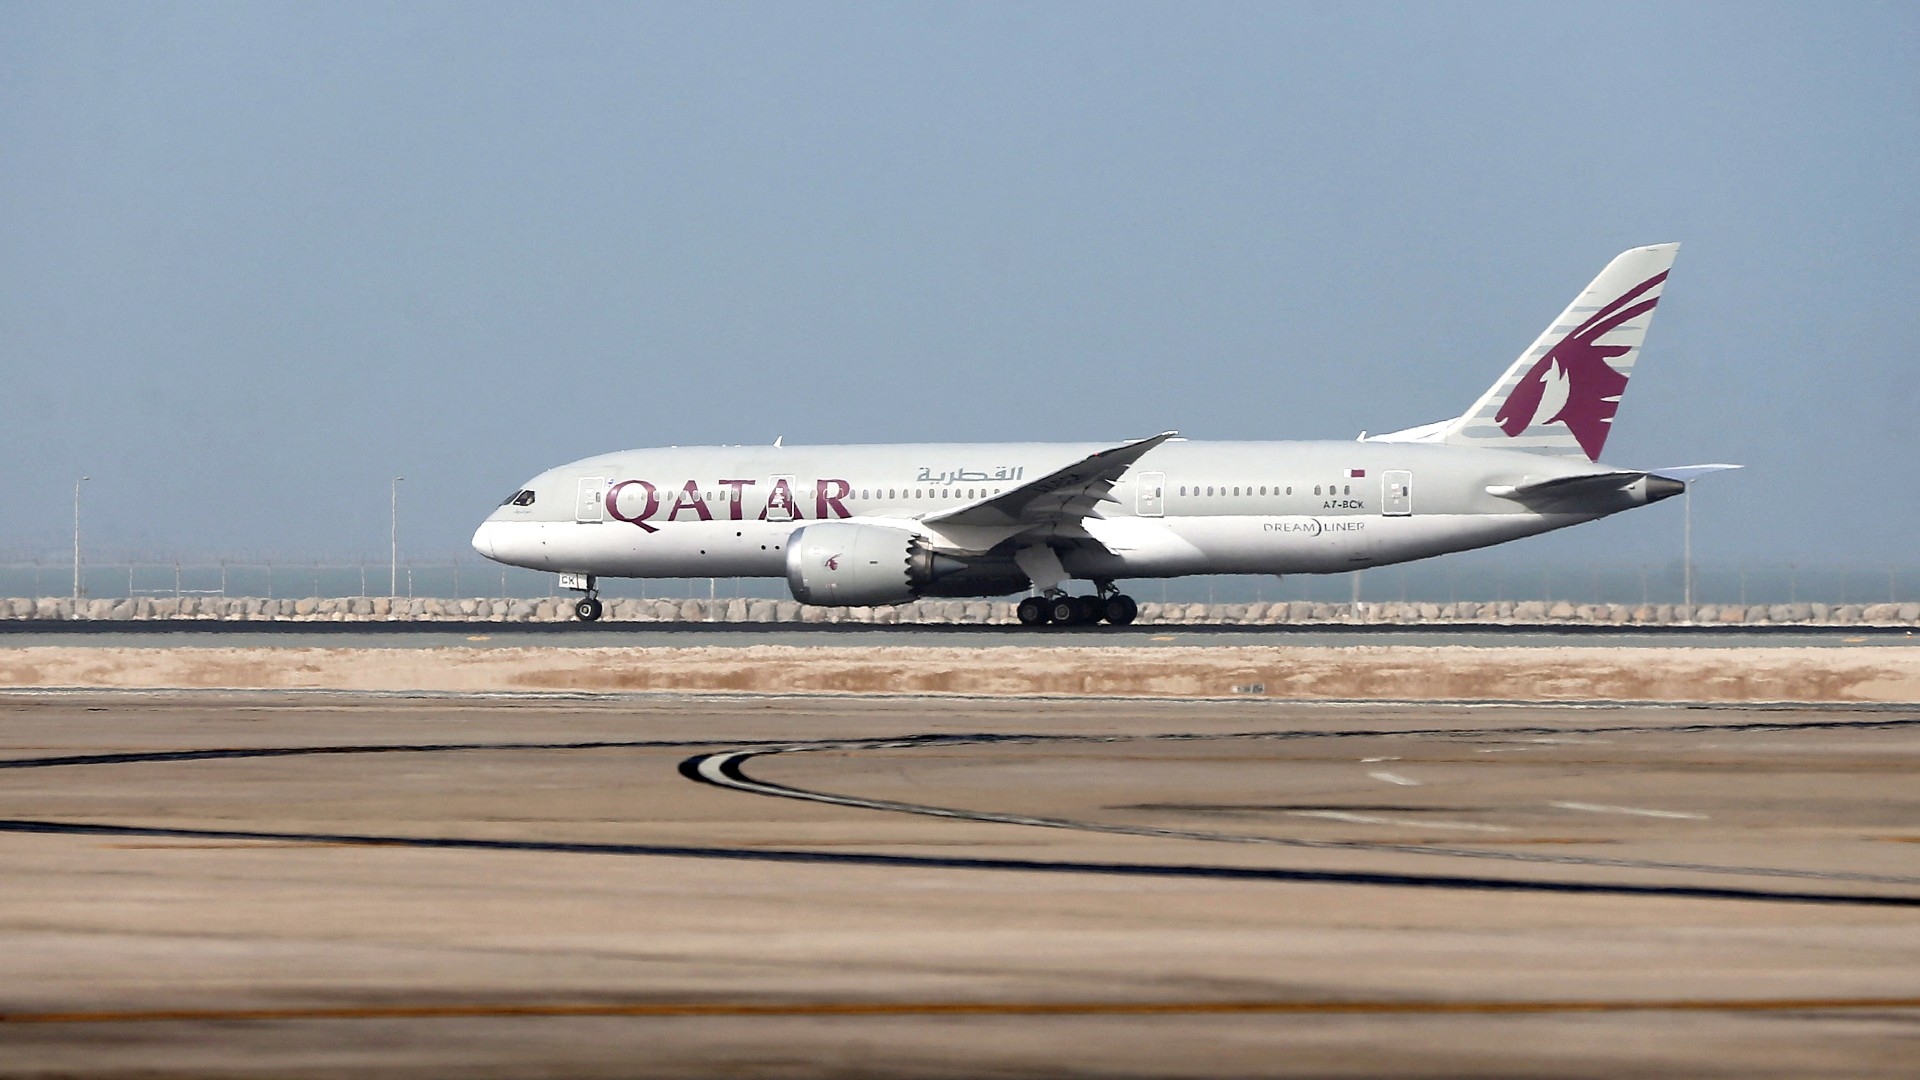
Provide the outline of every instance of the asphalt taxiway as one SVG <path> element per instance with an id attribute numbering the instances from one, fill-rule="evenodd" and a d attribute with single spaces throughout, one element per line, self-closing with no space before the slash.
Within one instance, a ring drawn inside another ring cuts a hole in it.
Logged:
<path id="1" fill-rule="evenodd" d="M 1920 1049 L 1920 714 L 1909 710 L 1315 706 L 1282 703 L 739 697 L 447 700 L 268 695 L 10 694 L 0 708 L 0 1076 L 340 1075 L 1479 1076 L 1907 1076 Z"/>

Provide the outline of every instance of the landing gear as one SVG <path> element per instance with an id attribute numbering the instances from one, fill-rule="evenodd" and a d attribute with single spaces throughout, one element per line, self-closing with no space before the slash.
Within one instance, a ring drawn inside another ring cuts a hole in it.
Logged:
<path id="1" fill-rule="evenodd" d="M 585 593 L 584 597 L 576 602 L 573 607 L 576 618 L 583 622 L 594 622 L 600 619 L 604 610 L 603 604 L 597 594 L 597 581 L 594 575 L 587 574 L 560 574 L 559 579 L 559 587 Z"/>
<path id="2" fill-rule="evenodd" d="M 1090 605 L 1085 603 L 1085 598 L 1079 598 L 1063 595 L 1059 595 L 1048 601 L 1046 609 L 1049 621 L 1057 625 L 1074 625 L 1087 621 L 1087 616 L 1090 612 Z"/>
<path id="3" fill-rule="evenodd" d="M 1032 627 L 1045 626 L 1050 620 L 1046 603 L 1041 597 L 1029 596 L 1021 601 L 1017 607 L 1016 612 L 1019 621 L 1023 626 Z"/>
<path id="4" fill-rule="evenodd" d="M 1097 582 L 1098 595 L 1073 597 L 1056 591 L 1041 597 L 1029 597 L 1021 601 L 1016 610 L 1020 623 L 1026 627 L 1092 625 L 1104 620 L 1114 625 L 1127 625 L 1134 621 L 1138 613 L 1138 605 L 1132 598 L 1115 592 L 1110 582 Z"/>

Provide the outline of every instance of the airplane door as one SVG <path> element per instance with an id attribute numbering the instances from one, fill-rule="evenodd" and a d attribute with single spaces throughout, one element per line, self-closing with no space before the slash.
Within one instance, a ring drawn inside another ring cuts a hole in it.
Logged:
<path id="1" fill-rule="evenodd" d="M 768 499 L 765 514 L 766 521 L 792 521 L 795 517 L 793 483 L 794 477 L 790 475 L 775 475 L 768 478 Z"/>
<path id="2" fill-rule="evenodd" d="M 1162 517 L 1164 512 L 1165 473 L 1161 472 L 1140 473 L 1136 480 L 1136 512 L 1139 517 Z"/>
<path id="3" fill-rule="evenodd" d="M 1383 514 L 1387 516 L 1410 516 L 1413 511 L 1410 471 L 1387 470 L 1382 474 L 1382 500 Z"/>
<path id="4" fill-rule="evenodd" d="M 606 477 L 585 477 L 578 480 L 578 494 L 576 504 L 576 523 L 598 523 L 604 520 L 606 510 L 605 503 Z"/>

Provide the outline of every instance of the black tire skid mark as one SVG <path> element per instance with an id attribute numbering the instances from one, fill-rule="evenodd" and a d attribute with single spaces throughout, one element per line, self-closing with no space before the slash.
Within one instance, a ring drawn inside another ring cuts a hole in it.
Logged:
<path id="1" fill-rule="evenodd" d="M 1734 887 L 1561 881 L 1444 874 L 1418 874 L 1204 865 L 1043 860 L 667 845 L 180 828 L 104 823 L 0 819 L 0 833 L 218 840 L 442 850 L 503 851 L 915 869 L 1088 874 L 1110 876 L 1536 893 L 1607 895 L 1920 909 L 1920 897 L 1774 890 Z M 1208 735 L 1171 732 L 1162 736 L 928 735 L 806 744 L 701 740 L 668 740 L 366 745 L 218 749 L 122 753 L 0 760 L 0 769 L 306 756 L 336 754 L 427 753 L 502 750 L 567 750 L 732 747 L 726 754 L 695 755 L 679 764 L 681 774 L 704 784 L 713 782 L 699 773 L 698 763 L 713 757 L 836 749 L 847 750 L 1037 742 L 1115 742 L 1157 738 L 1176 740 L 1389 737 L 1478 737 L 1525 734 L 1597 734 L 1657 730 L 1664 732 L 1778 730 L 1920 726 L 1920 718 L 1877 721 L 1821 721 L 1706 724 L 1650 729 L 1640 724 L 1584 727 L 1521 726 L 1481 729 L 1286 731 Z M 735 760 L 722 767 L 730 778 L 765 789 L 785 787 L 746 777 Z M 787 787 L 793 797 L 817 800 L 815 793 Z M 1391 850 L 1391 846 L 1358 844 L 1352 846 Z"/>
<path id="2" fill-rule="evenodd" d="M 1901 876 L 1672 862 L 1537 853 L 1425 844 L 1316 840 L 1122 825 L 962 809 L 866 798 L 804 789 L 751 777 L 743 771 L 745 763 L 755 757 L 825 750 L 888 749 L 933 745 L 932 740 L 900 741 L 853 746 L 841 742 L 729 751 L 696 755 L 680 763 L 680 775 L 695 782 L 751 794 L 880 811 L 988 823 L 1168 839 L 1267 845 L 1326 850 L 1359 851 L 1492 860 L 1553 865 L 1858 882 L 1881 885 L 1916 885 L 1920 879 Z M 1882 727 L 1920 725 L 1920 720 L 1903 720 L 1845 726 Z M 1595 729 L 1586 732 L 1648 730 L 1643 728 Z M 1830 727 L 1830 721 L 1788 726 Z M 958 737 L 943 739 L 944 745 L 957 745 Z M 706 772 L 708 765 L 721 777 L 717 780 Z M 1154 736 L 1138 736 L 1132 740 L 1151 740 Z M 1306 733 L 1288 733 L 1287 737 L 1302 737 Z M 1770 730 L 1783 725 L 1758 725 Z M 1183 735 L 1168 738 L 1207 738 Z"/>

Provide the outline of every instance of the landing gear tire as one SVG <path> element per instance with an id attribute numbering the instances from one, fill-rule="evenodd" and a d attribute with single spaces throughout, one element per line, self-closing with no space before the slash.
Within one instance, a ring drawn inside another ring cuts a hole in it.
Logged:
<path id="1" fill-rule="evenodd" d="M 600 619 L 603 613 L 603 604 L 599 599 L 590 597 L 578 600 L 574 606 L 574 612 L 578 620 L 585 622 L 594 622 Z"/>
<path id="2" fill-rule="evenodd" d="M 1022 600 L 1017 606 L 1016 613 L 1019 621 L 1023 626 L 1032 627 L 1045 626 L 1051 621 L 1047 604 L 1042 598 L 1030 596 Z"/>
<path id="3" fill-rule="evenodd" d="M 1138 615 L 1138 605 L 1132 598 L 1123 594 L 1116 594 L 1107 597 L 1102 603 L 1104 617 L 1107 622 L 1116 626 L 1132 624 Z"/>
<path id="4" fill-rule="evenodd" d="M 1074 625 L 1080 622 L 1083 610 L 1080 599 L 1067 596 L 1059 596 L 1047 601 L 1044 609 L 1049 621 L 1057 625 Z"/>

